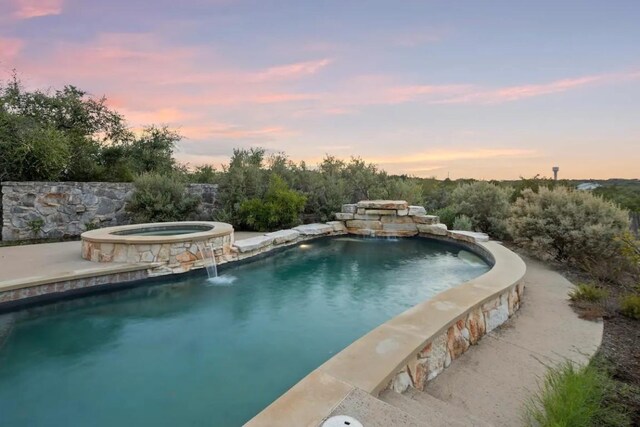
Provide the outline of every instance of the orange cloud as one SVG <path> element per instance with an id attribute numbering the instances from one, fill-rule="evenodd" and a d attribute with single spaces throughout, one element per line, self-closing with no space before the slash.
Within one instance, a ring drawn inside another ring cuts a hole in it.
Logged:
<path id="1" fill-rule="evenodd" d="M 12 17 L 19 19 L 27 19 L 51 15 L 57 15 L 62 12 L 63 4 L 63 0 L 9 0 L 13 9 Z"/>
<path id="2" fill-rule="evenodd" d="M 419 162 L 437 162 L 463 160 L 482 160 L 500 158 L 518 158 L 531 157 L 537 155 L 535 150 L 500 148 L 492 149 L 449 149 L 445 150 L 439 149 L 435 149 L 431 151 L 422 153 L 413 153 L 410 155 L 393 157 L 367 158 L 368 161 L 381 165 L 390 164 L 398 165 L 401 164 L 407 164 Z"/>

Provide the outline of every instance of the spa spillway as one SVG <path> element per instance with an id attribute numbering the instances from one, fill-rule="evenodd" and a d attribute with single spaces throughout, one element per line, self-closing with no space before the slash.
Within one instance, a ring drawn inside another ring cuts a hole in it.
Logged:
<path id="1" fill-rule="evenodd" d="M 193 268 L 203 266 L 203 257 L 210 258 L 212 252 L 217 257 L 230 252 L 233 241 L 233 227 L 229 224 L 217 222 L 167 222 L 161 223 L 139 224 L 104 228 L 85 232 L 81 235 L 82 243 L 82 258 L 96 262 L 145 263 L 156 263 L 163 264 L 175 273 L 187 271 Z"/>

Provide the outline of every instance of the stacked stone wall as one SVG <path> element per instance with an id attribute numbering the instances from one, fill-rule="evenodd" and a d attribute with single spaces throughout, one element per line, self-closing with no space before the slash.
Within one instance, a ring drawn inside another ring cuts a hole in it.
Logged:
<path id="1" fill-rule="evenodd" d="M 486 234 L 463 231 L 448 230 L 446 225 L 441 223 L 438 216 L 426 214 L 425 208 L 421 206 L 411 206 L 406 201 L 398 200 L 367 200 L 352 204 L 344 204 L 340 213 L 335 213 L 336 219 L 343 222 L 349 234 L 376 237 L 409 237 L 417 235 L 448 237 L 452 239 L 472 243 L 489 240 Z"/>
<path id="2" fill-rule="evenodd" d="M 74 237 L 89 229 L 100 227 L 123 225 L 130 223 L 130 219 L 126 211 L 126 204 L 133 192 L 134 188 L 132 183 L 80 182 L 3 182 L 2 187 L 2 240 L 25 240 L 39 238 L 51 238 Z M 210 184 L 189 184 L 186 191 L 202 200 L 200 210 L 194 218 L 184 219 L 211 220 L 215 208 L 217 186 Z"/>

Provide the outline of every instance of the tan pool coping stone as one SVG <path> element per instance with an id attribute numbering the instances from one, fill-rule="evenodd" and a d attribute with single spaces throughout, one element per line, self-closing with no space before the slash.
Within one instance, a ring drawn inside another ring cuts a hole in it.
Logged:
<path id="1" fill-rule="evenodd" d="M 158 244 L 200 240 L 227 235 L 233 233 L 233 227 L 229 224 L 219 222 L 201 221 L 187 221 L 183 222 L 165 222 L 160 226 L 156 223 L 137 224 L 112 227 L 87 231 L 81 234 L 81 239 L 86 241 L 100 243 L 146 244 Z M 208 230 L 192 233 L 174 235 L 152 236 L 128 235 L 121 235 L 113 234 L 118 232 L 132 230 L 147 228 L 161 228 L 184 227 L 197 226 L 212 227 Z"/>
<path id="2" fill-rule="evenodd" d="M 81 241 L 73 241 L 69 242 L 49 243 L 29 245 L 0 247 L 0 258 L 3 262 L 12 262 L 23 266 L 20 270 L 26 274 L 17 274 L 14 270 L 6 280 L 0 280 L 0 292 L 8 291 L 73 280 L 151 269 L 162 265 L 162 263 L 96 263 L 82 259 L 80 255 Z M 38 268 L 50 269 L 52 265 L 46 263 L 47 253 L 56 253 L 56 267 L 62 266 L 62 270 L 56 270 L 49 274 L 28 275 Z M 234 233 L 235 241 L 242 240 L 265 233 L 239 231 Z M 3 255 L 12 252 L 13 256 Z"/>
<path id="3" fill-rule="evenodd" d="M 61 282 L 115 274 L 150 269 L 162 265 L 162 263 L 134 263 L 136 264 L 124 263 L 117 264 L 104 264 L 99 267 L 76 270 L 48 275 L 30 276 L 17 279 L 7 280 L 0 282 L 0 292 L 37 286 Z"/>
<path id="4" fill-rule="evenodd" d="M 493 267 L 483 275 L 440 293 L 434 297 L 411 308 L 374 329 L 331 358 L 310 374 L 305 377 L 288 391 L 248 422 L 247 426 L 303 425 L 318 426 L 353 389 L 359 389 L 376 396 L 426 343 L 475 308 L 500 295 L 523 280 L 527 267 L 520 257 L 497 242 L 476 242 L 478 248 L 489 253 L 494 262 Z M 328 384 L 332 385 L 329 392 L 321 393 L 320 389 L 326 388 Z"/>

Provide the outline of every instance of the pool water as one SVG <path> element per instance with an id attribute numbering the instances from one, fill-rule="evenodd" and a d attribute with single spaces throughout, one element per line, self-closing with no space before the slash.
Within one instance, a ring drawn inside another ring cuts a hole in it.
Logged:
<path id="1" fill-rule="evenodd" d="M 204 273 L 135 288 L 67 301 L 1 316 L 0 323 L 13 325 L 6 337 L 0 336 L 0 426 L 235 426 L 246 422 L 304 376 L 364 334 L 394 316 L 437 293 L 482 274 L 490 268 L 478 257 L 456 246 L 420 238 L 388 240 L 342 237 L 310 241 L 256 261 L 224 269 L 224 286 L 209 282 Z"/>
<path id="2" fill-rule="evenodd" d="M 110 233 L 114 235 L 127 236 L 170 236 L 186 234 L 191 234 L 210 230 L 213 228 L 209 226 L 187 225 L 189 226 L 162 226 L 138 228 L 118 231 Z"/>

